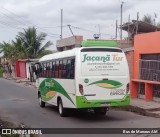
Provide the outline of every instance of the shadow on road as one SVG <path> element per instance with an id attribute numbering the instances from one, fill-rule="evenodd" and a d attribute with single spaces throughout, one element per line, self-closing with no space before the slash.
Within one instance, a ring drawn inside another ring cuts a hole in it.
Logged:
<path id="1" fill-rule="evenodd" d="M 130 119 L 130 118 L 125 117 L 124 113 L 126 113 L 125 111 L 109 110 L 106 114 L 105 116 L 95 115 L 93 111 L 80 110 L 72 109 L 68 109 L 68 113 L 67 118 L 74 119 L 82 121 L 84 120 L 85 121 L 97 122 L 112 121 L 112 122 L 114 121 L 118 122 L 116 121 L 122 121 Z M 58 115 L 59 115 L 57 107 L 51 105 L 47 105 L 46 108 L 48 110 L 54 112 L 52 113 L 56 112 L 57 114 Z"/>

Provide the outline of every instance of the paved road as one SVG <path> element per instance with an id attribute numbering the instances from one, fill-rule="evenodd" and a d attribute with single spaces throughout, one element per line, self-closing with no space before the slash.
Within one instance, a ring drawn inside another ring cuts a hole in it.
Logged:
<path id="1" fill-rule="evenodd" d="M 42 127 L 51 128 L 90 128 L 144 128 L 156 128 L 160 127 L 160 119 L 158 118 L 154 118 L 143 116 L 141 116 L 131 112 L 119 111 L 115 111 L 113 110 L 109 111 L 105 117 L 97 117 L 91 113 L 87 113 L 77 112 L 71 114 L 71 116 L 63 118 L 59 116 L 59 115 L 56 108 L 52 106 L 49 105 L 45 108 L 40 108 L 38 104 L 36 89 L 32 87 L 27 87 L 21 84 L 18 84 L 13 81 L 10 80 L 0 79 L 0 116 L 5 119 L 19 123 L 23 122 L 24 123 L 31 127 L 36 128 L 44 128 Z M 83 135 L 66 135 L 70 137 L 73 136 L 77 136 L 79 137 Z M 123 136 L 132 136 L 130 137 L 136 136 L 134 135 L 121 135 Z M 108 135 L 98 135 L 99 136 L 99 137 L 104 136 L 110 136 Z M 142 137 L 145 135 L 136 135 L 138 137 Z M 96 137 L 97 135 L 89 135 L 88 136 Z M 61 135 L 53 135 L 57 137 L 63 136 Z M 120 135 L 114 135 L 114 137 L 119 137 Z M 145 136 L 147 137 L 151 137 L 154 135 L 148 135 L 150 136 Z"/>

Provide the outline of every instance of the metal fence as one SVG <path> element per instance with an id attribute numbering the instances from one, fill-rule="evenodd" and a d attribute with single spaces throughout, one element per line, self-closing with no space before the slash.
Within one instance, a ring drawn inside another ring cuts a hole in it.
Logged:
<path id="1" fill-rule="evenodd" d="M 144 80 L 155 81 L 160 82 L 160 61 L 156 60 L 145 60 L 141 59 L 140 61 L 139 59 L 139 79 Z"/>
<path id="2" fill-rule="evenodd" d="M 140 60 L 139 61 L 139 79 L 144 80 L 153 81 L 160 82 L 160 61 L 158 60 L 150 60 L 142 59 Z M 160 98 L 160 85 L 156 84 L 158 85 L 154 84 L 156 85 L 153 85 L 153 97 Z M 144 95 L 145 94 L 144 91 L 145 93 L 145 88 L 143 83 L 139 84 L 139 93 L 140 95 Z"/>

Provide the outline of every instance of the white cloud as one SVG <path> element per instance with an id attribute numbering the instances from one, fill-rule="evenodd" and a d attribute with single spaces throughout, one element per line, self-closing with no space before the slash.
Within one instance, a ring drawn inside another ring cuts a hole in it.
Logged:
<path id="1" fill-rule="evenodd" d="M 94 31 L 95 33 L 99 31 L 98 23 L 99 24 L 101 32 L 110 35 L 104 35 L 103 38 L 111 38 L 111 35 L 115 35 L 115 23 L 116 19 L 120 20 L 120 8 L 121 0 L 62 0 L 10 0 L 4 1 L 0 0 L 1 9 L 0 12 L 0 26 L 4 35 L 0 38 L 0 42 L 4 40 L 5 41 L 13 40 L 17 32 L 22 30 L 15 28 L 20 27 L 25 27 L 34 25 L 38 26 L 38 30 L 42 31 L 46 31 L 52 33 L 60 35 L 60 27 L 51 28 L 43 29 L 40 27 L 49 27 L 60 26 L 60 17 L 61 13 L 60 12 L 63 7 L 63 17 L 64 25 L 69 24 L 80 28 L 72 28 L 75 34 L 84 35 L 85 38 L 92 38 L 93 32 L 80 29 L 81 28 Z M 123 8 L 123 22 L 128 21 L 128 16 L 130 13 L 131 19 L 136 19 L 136 13 L 139 12 L 140 19 L 145 14 L 150 14 L 154 16 L 154 11 L 158 16 L 156 19 L 157 22 L 160 21 L 160 8 L 159 10 L 160 1 L 156 0 L 122 0 L 125 1 Z M 68 28 L 64 26 L 64 37 L 71 36 L 71 34 Z M 55 42 L 58 36 L 54 37 L 48 37 L 48 40 Z"/>

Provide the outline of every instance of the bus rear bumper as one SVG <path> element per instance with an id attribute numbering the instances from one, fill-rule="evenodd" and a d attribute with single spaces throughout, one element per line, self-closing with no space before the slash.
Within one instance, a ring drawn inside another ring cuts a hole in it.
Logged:
<path id="1" fill-rule="evenodd" d="M 83 96 L 77 96 L 76 98 L 76 102 L 77 108 L 90 108 L 103 107 L 107 107 L 122 106 L 129 106 L 130 104 L 130 97 L 131 96 L 127 95 L 121 100 L 105 100 L 93 101 L 89 101 Z"/>

